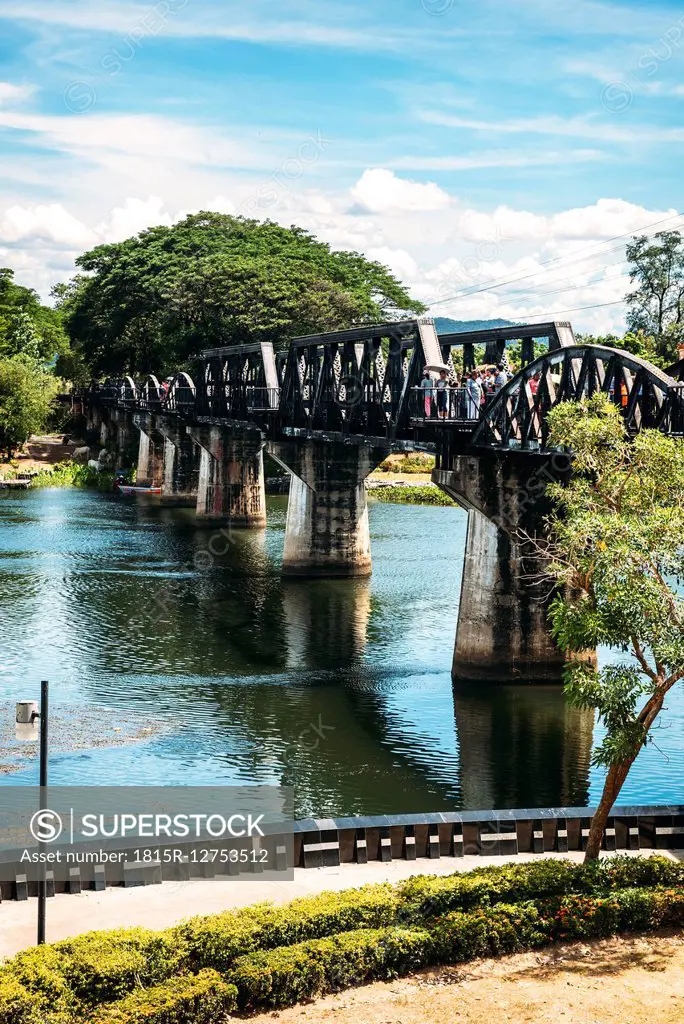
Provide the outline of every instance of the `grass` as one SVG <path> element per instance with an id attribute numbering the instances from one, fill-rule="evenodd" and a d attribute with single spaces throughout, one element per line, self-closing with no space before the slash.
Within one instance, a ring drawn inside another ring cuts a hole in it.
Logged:
<path id="1" fill-rule="evenodd" d="M 375 500 L 391 503 L 422 504 L 437 506 L 454 506 L 456 503 L 437 487 L 428 485 L 422 486 L 401 486 L 397 485 L 372 489 L 370 493 Z"/>
<path id="2" fill-rule="evenodd" d="M 94 468 L 84 465 L 68 462 L 57 464 L 54 468 L 41 470 L 33 479 L 33 487 L 50 488 L 76 487 L 83 488 L 96 488 L 101 491 L 112 491 L 114 486 L 114 474 L 110 472 L 98 473 Z"/>

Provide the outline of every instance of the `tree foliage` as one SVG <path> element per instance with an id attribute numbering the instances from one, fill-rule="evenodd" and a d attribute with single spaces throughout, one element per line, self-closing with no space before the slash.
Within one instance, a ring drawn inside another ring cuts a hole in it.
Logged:
<path id="1" fill-rule="evenodd" d="M 42 305 L 36 291 L 14 283 L 14 272 L 8 268 L 0 268 L 0 356 L 12 356 L 23 352 L 48 361 L 68 349 L 68 340 L 64 330 L 60 313 L 55 309 Z"/>
<path id="2" fill-rule="evenodd" d="M 595 336 L 587 334 L 577 334 L 577 344 L 588 344 L 621 349 L 649 362 L 662 369 L 667 369 L 675 360 L 669 355 L 660 351 L 656 338 L 648 334 L 642 329 L 627 331 L 622 337 L 615 335 Z"/>
<path id="3" fill-rule="evenodd" d="M 99 246 L 76 260 L 82 273 L 54 291 L 74 345 L 94 373 L 171 372 L 206 347 L 268 340 L 280 346 L 291 336 L 333 329 L 424 310 L 421 304 L 413 300 L 385 266 L 352 252 L 336 252 L 302 229 L 202 211 L 171 227 L 157 226 L 121 243 Z"/>
<path id="4" fill-rule="evenodd" d="M 9 457 L 34 434 L 43 430 L 49 417 L 58 388 L 59 382 L 55 376 L 44 369 L 38 361 L 25 354 L 0 359 L 0 453 L 5 453 Z"/>
<path id="5" fill-rule="evenodd" d="M 684 239 L 678 230 L 658 232 L 652 239 L 645 235 L 636 237 L 626 248 L 626 257 L 630 264 L 630 282 L 636 287 L 626 297 L 628 307 L 627 324 L 632 331 L 642 331 L 655 339 L 657 353 L 667 365 L 675 362 L 677 343 L 684 340 Z"/>
<path id="6" fill-rule="evenodd" d="M 567 485 L 553 485 L 548 491 L 557 509 L 550 520 L 550 574 L 560 589 L 550 608 L 553 635 L 570 658 L 566 676 L 566 693 L 576 706 L 596 709 L 605 729 L 605 737 L 594 753 L 594 762 L 606 769 L 605 789 L 592 825 L 587 857 L 597 856 L 607 818 L 639 750 L 651 740 L 653 726 L 672 687 L 684 677 L 684 604 L 678 586 L 684 579 L 684 441 L 648 429 L 629 440 L 618 410 L 600 394 L 580 403 L 562 403 L 549 413 L 550 443 L 573 452 L 573 477 Z M 619 653 L 619 662 L 600 669 L 589 666 L 582 654 L 603 645 Z"/>

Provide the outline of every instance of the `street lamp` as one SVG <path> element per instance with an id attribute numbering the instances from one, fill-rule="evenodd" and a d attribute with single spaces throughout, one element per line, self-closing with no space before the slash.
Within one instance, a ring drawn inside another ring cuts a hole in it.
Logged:
<path id="1" fill-rule="evenodd" d="M 33 742 L 38 738 L 40 743 L 39 760 L 39 809 L 44 811 L 47 807 L 48 761 L 49 683 L 45 679 L 41 683 L 40 711 L 35 701 L 18 702 L 16 706 L 16 734 L 18 741 Z M 46 897 L 47 893 L 46 866 L 44 862 L 40 865 L 38 896 L 38 910 L 37 941 L 39 945 L 45 943 L 46 919 Z M 43 852 L 44 843 L 39 842 L 39 849 Z M 35 723 L 39 720 L 39 726 Z"/>

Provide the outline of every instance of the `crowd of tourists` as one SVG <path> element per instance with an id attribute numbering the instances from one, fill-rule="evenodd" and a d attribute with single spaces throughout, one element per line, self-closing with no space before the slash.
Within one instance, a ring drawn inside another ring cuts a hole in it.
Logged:
<path id="1" fill-rule="evenodd" d="M 436 380 L 433 372 L 426 368 L 421 382 L 425 418 L 454 419 L 479 419 L 481 410 L 488 400 L 506 385 L 513 375 L 509 368 L 503 362 L 494 366 L 481 368 L 454 374 L 450 377 L 446 369 L 440 370 Z"/>

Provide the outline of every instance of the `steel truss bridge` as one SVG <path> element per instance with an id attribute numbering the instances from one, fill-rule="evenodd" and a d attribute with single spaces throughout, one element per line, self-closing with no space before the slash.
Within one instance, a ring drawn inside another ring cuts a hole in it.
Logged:
<path id="1" fill-rule="evenodd" d="M 601 391 L 620 408 L 630 433 L 648 427 L 675 434 L 684 434 L 684 360 L 664 372 L 636 356 L 614 348 L 576 344 L 570 323 L 553 322 L 437 336 L 431 319 L 394 322 L 293 339 L 284 351 L 275 352 L 272 343 L 229 346 L 204 351 L 190 372 L 180 371 L 167 383 L 152 375 L 137 383 L 131 376 L 105 381 L 90 396 L 103 404 L 130 410 L 176 415 L 187 421 L 254 424 L 268 437 L 332 435 L 396 442 L 439 445 L 449 435 L 472 447 L 544 449 L 548 441 L 547 412 L 561 401 L 580 399 Z M 497 363 L 511 343 L 517 343 L 522 369 L 494 396 L 489 396 L 478 418 L 467 417 L 462 392 L 450 387 L 447 419 L 426 416 L 420 383 L 425 365 L 446 365 L 452 386 L 456 380 L 455 357 L 465 371 L 479 363 Z M 535 342 L 541 342 L 546 350 L 535 360 Z"/>

